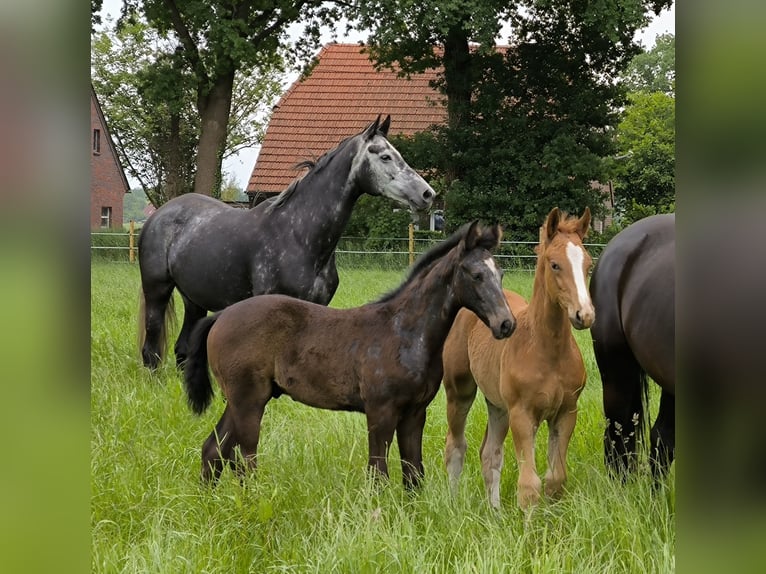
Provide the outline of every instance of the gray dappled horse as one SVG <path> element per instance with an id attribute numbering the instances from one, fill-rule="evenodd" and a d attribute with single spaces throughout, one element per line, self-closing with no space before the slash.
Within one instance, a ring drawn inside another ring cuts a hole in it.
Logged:
<path id="1" fill-rule="evenodd" d="M 382 123 L 379 118 L 360 133 L 345 140 L 314 163 L 306 162 L 302 166 L 310 168 L 304 177 L 294 182 L 276 198 L 246 211 L 203 195 L 187 194 L 169 201 L 154 213 L 143 227 L 138 241 L 141 278 L 139 341 L 144 365 L 153 369 L 158 366 L 165 352 L 167 319 L 173 317 L 172 296 L 174 288 L 178 289 L 184 304 L 184 319 L 175 347 L 176 362 L 180 365 L 187 356 L 188 338 L 194 324 L 210 311 L 217 311 L 255 294 L 279 293 L 325 305 L 330 302 L 339 284 L 334 251 L 349 220 L 354 205 L 362 194 L 387 197 L 414 210 L 426 210 L 436 195 L 428 183 L 409 166 L 386 138 L 391 119 L 389 115 Z"/>

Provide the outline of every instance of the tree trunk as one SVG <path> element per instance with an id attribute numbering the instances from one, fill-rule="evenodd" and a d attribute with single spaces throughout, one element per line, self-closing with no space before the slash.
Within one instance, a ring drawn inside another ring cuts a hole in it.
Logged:
<path id="1" fill-rule="evenodd" d="M 466 127 L 469 116 L 469 109 L 472 91 L 472 70 L 468 39 L 468 35 L 462 26 L 456 25 L 451 27 L 445 40 L 443 61 L 445 82 L 445 90 L 447 97 L 448 124 L 451 131 L 459 131 Z M 456 164 L 448 168 L 446 175 L 448 182 L 461 177 L 462 171 Z"/>
<path id="2" fill-rule="evenodd" d="M 167 163 L 166 167 L 165 196 L 165 201 L 168 201 L 182 194 L 184 189 L 184 180 L 182 170 L 183 163 L 180 156 L 182 148 L 180 140 L 180 114 L 174 112 L 170 118 L 170 131 L 168 144 L 165 152 L 165 156 Z"/>
<path id="3" fill-rule="evenodd" d="M 201 120 L 201 130 L 198 148 L 194 192 L 216 197 L 220 196 L 222 159 L 226 141 L 228 123 L 231 106 L 232 94 L 235 71 L 231 70 L 215 77 L 212 89 L 204 96 L 199 98 L 198 109 Z"/>

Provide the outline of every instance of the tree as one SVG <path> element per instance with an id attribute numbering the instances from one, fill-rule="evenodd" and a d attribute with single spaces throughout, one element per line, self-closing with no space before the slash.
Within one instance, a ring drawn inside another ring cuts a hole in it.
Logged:
<path id="1" fill-rule="evenodd" d="M 622 225 L 626 225 L 648 214 L 673 211 L 675 207 L 675 104 L 674 94 L 675 74 L 675 40 L 672 34 L 659 35 L 652 49 L 635 57 L 624 74 L 624 82 L 632 91 L 615 132 L 616 158 L 612 163 L 611 175 L 614 180 L 618 212 Z"/>
<path id="2" fill-rule="evenodd" d="M 201 128 L 195 103 L 196 81 L 180 52 L 177 42 L 162 36 L 138 18 L 125 19 L 116 29 L 94 34 L 92 42 L 92 81 L 110 126 L 121 161 L 130 175 L 138 180 L 151 202 L 157 206 L 176 196 L 193 190 L 197 163 L 197 151 Z M 232 106 L 222 158 L 261 142 L 272 104 L 281 90 L 281 75 L 272 70 L 270 74 L 259 75 L 258 70 L 248 69 L 238 73 L 233 87 Z"/>
<path id="3" fill-rule="evenodd" d="M 618 127 L 616 138 L 618 158 L 614 163 L 615 190 L 621 209 L 627 209 L 633 203 L 667 210 L 675 202 L 675 99 L 661 92 L 645 93 L 640 92 L 630 95 L 630 102 Z"/>
<path id="4" fill-rule="evenodd" d="M 663 34 L 656 37 L 654 46 L 648 51 L 636 55 L 628 66 L 623 79 L 625 85 L 630 92 L 660 92 L 673 97 L 675 96 L 675 36 L 671 34 Z"/>
<path id="5" fill-rule="evenodd" d="M 235 1 L 230 0 L 124 0 L 123 21 L 140 14 L 161 35 L 177 42 L 177 54 L 183 59 L 194 82 L 196 111 L 199 117 L 199 140 L 196 156 L 194 192 L 216 196 L 221 184 L 221 165 L 226 145 L 235 81 L 238 72 L 255 68 L 264 76 L 281 71 L 287 56 L 287 27 L 302 20 L 305 24 L 303 41 L 295 45 L 295 54 L 305 56 L 311 45 L 318 42 L 320 24 L 329 25 L 334 16 L 333 9 L 322 6 L 321 0 L 279 0 L 267 3 L 250 0 Z"/>
<path id="6" fill-rule="evenodd" d="M 165 41 L 143 23 L 136 21 L 125 25 L 117 31 L 98 33 L 93 37 L 91 55 L 92 81 L 110 128 L 121 162 L 129 174 L 138 181 L 155 207 L 193 188 L 194 158 L 199 129 L 193 104 L 191 79 L 170 42 Z"/>
<path id="7" fill-rule="evenodd" d="M 601 210 L 601 199 L 591 187 L 591 181 L 604 177 L 603 157 L 611 153 L 613 144 L 608 132 L 619 120 L 617 111 L 624 101 L 624 89 L 615 80 L 641 48 L 632 41 L 635 31 L 647 23 L 649 9 L 659 12 L 671 0 L 624 0 L 613 3 L 577 3 L 565 0 L 512 2 L 464 0 L 447 3 L 434 0 L 367 0 L 354 4 L 357 26 L 372 28 L 370 52 L 381 66 L 397 62 L 406 74 L 441 65 L 443 74 L 438 85 L 447 96 L 448 126 L 437 133 L 440 149 L 432 154 L 435 169 L 446 178 L 448 189 L 446 203 L 447 223 L 450 230 L 472 217 L 501 221 L 521 237 L 537 238 L 536 229 L 552 204 L 578 212 L 588 205 L 597 213 Z M 494 52 L 494 40 L 503 19 L 511 23 L 510 47 L 502 54 Z"/>

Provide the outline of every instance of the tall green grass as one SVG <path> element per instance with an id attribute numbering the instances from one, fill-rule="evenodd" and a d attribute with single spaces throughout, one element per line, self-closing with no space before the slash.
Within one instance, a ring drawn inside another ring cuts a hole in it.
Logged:
<path id="1" fill-rule="evenodd" d="M 478 454 L 487 415 L 481 398 L 477 399 L 468 420 L 469 449 L 459 492 L 451 496 L 442 460 L 446 427 L 444 394 L 441 390 L 430 407 L 424 438 L 425 481 L 415 494 L 404 492 L 395 445 L 390 455 L 391 481 L 383 486 L 369 482 L 365 470 L 367 451 L 365 418 L 361 414 L 317 410 L 283 398 L 269 402 L 264 418 L 257 472 L 242 483 L 228 470 L 214 489 L 200 484 L 200 447 L 223 411 L 220 393 L 204 416 L 194 417 L 187 408 L 181 378 L 170 360 L 153 374 L 141 366 L 136 347 L 139 276 L 136 264 L 96 262 L 92 268 L 91 520 L 93 572 L 346 572 L 350 573 L 405 572 L 579 572 L 672 572 L 675 568 L 674 489 L 653 492 L 647 476 L 622 486 L 607 478 L 602 460 L 603 421 L 600 384 L 588 332 L 575 332 L 586 361 L 588 382 L 580 400 L 580 414 L 568 457 L 569 479 L 565 496 L 557 502 L 545 502 L 526 516 L 515 505 L 516 467 L 510 435 L 506 442 L 506 461 L 501 483 L 502 509 L 494 512 L 486 503 Z M 345 307 L 361 305 L 398 286 L 405 274 L 400 270 L 340 269 L 341 283 L 332 306 Z M 531 273 L 508 273 L 504 285 L 529 297 L 532 283 Z M 538 471 L 544 473 L 547 431 L 544 426 L 538 435 Z"/>

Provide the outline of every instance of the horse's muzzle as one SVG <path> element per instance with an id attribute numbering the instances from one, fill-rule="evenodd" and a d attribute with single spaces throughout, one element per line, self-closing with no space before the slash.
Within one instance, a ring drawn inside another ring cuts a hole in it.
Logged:
<path id="1" fill-rule="evenodd" d="M 574 315 L 570 315 L 570 322 L 575 329 L 580 330 L 590 328 L 595 320 L 595 311 L 591 308 L 589 309 L 580 309 L 575 312 Z"/>
<path id="2" fill-rule="evenodd" d="M 430 208 L 436 195 L 433 189 L 428 185 L 419 195 L 415 195 L 413 199 L 410 200 L 410 206 L 413 211 L 425 211 Z"/>
<path id="3" fill-rule="evenodd" d="M 509 319 L 505 319 L 501 324 L 498 331 L 493 330 L 493 336 L 497 339 L 503 339 L 508 337 L 515 331 L 516 325 L 515 321 Z"/>

